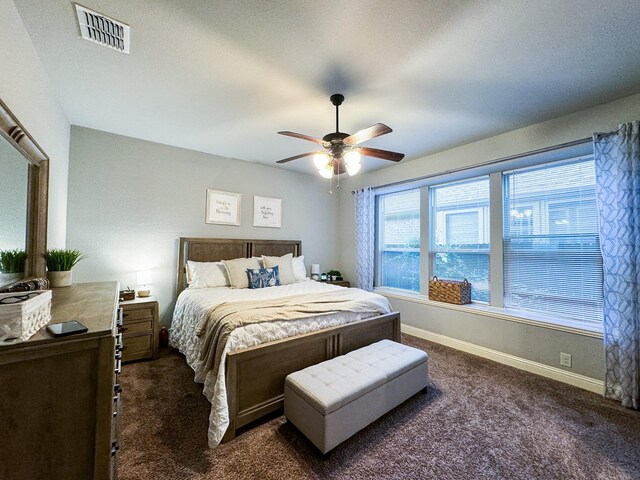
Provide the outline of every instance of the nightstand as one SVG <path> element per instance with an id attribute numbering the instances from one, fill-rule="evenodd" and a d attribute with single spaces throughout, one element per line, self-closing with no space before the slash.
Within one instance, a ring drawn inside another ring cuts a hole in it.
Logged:
<path id="1" fill-rule="evenodd" d="M 350 288 L 350 283 L 349 281 L 341 280 L 338 280 L 334 281 L 328 281 L 326 282 L 327 284 L 336 285 L 348 288 Z"/>
<path id="2" fill-rule="evenodd" d="M 143 298 L 138 297 L 133 300 L 118 303 L 123 310 L 123 342 L 124 346 L 123 357 L 124 362 L 143 359 L 150 359 L 157 353 L 159 345 L 159 322 L 158 303 L 156 297 L 151 296 Z"/>

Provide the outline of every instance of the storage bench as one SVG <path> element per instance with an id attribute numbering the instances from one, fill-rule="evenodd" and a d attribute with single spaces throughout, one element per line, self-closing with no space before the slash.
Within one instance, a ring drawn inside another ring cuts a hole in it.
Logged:
<path id="1" fill-rule="evenodd" d="M 370 345 L 290 374 L 285 379 L 284 414 L 322 453 L 326 453 L 378 418 L 394 408 L 421 390 L 426 390 L 428 378 L 428 355 L 424 351 L 388 340 L 383 340 Z"/>

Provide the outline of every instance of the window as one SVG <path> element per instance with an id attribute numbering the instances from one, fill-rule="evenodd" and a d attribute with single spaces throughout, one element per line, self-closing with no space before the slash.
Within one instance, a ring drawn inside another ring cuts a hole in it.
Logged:
<path id="1" fill-rule="evenodd" d="M 444 185 L 438 185 L 430 188 L 431 221 L 430 236 L 430 248 L 431 274 L 441 278 L 462 280 L 466 278 L 472 285 L 472 300 L 488 302 L 490 297 L 489 290 L 489 177 L 483 177 L 468 181 Z"/>
<path id="2" fill-rule="evenodd" d="M 602 261 L 600 253 L 596 202 L 594 161 L 589 159 L 570 163 L 551 165 L 513 171 L 504 174 L 504 212 L 503 229 L 505 306 L 572 317 L 588 321 L 602 321 Z"/>
<path id="3" fill-rule="evenodd" d="M 458 280 L 467 279 L 471 284 L 472 302 L 486 304 L 509 315 L 574 327 L 580 322 L 585 330 L 596 330 L 602 325 L 603 277 L 598 230 L 598 215 L 595 186 L 595 170 L 591 142 L 582 142 L 508 159 L 503 162 L 489 162 L 469 170 L 454 170 L 444 176 L 412 180 L 410 189 L 377 194 L 375 286 L 397 288 L 428 295 L 428 277 Z"/>
<path id="4" fill-rule="evenodd" d="M 377 235 L 378 241 L 377 270 L 378 280 L 377 285 L 402 289 L 418 292 L 420 291 L 420 190 L 416 189 L 390 194 L 377 196 Z"/>

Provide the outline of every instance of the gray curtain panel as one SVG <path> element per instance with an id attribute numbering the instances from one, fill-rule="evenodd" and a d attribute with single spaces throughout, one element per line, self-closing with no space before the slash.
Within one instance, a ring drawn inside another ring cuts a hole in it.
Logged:
<path id="1" fill-rule="evenodd" d="M 356 287 L 369 291 L 373 290 L 374 270 L 375 218 L 375 197 L 373 187 L 366 187 L 355 192 L 355 236 L 356 258 Z"/>
<path id="2" fill-rule="evenodd" d="M 594 135 L 594 148 L 596 175 L 596 185 L 600 224 L 599 229 L 604 271 L 604 300 L 603 304 L 604 322 L 604 342 L 606 357 L 605 396 L 620 401 L 623 406 L 638 409 L 640 403 L 640 136 L 640 121 L 620 125 L 618 132 Z"/>

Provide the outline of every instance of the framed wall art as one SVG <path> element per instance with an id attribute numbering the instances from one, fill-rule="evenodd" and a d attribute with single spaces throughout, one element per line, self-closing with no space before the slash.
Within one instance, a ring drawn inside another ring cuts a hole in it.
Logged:
<path id="1" fill-rule="evenodd" d="M 281 208 L 282 200 L 278 198 L 274 198 L 258 196 L 254 196 L 254 205 L 253 226 L 260 227 L 277 228 L 281 228 Z"/>
<path id="2" fill-rule="evenodd" d="M 226 192 L 208 189 L 206 199 L 206 223 L 210 224 L 231 225 L 239 226 L 241 221 L 241 193 Z"/>

